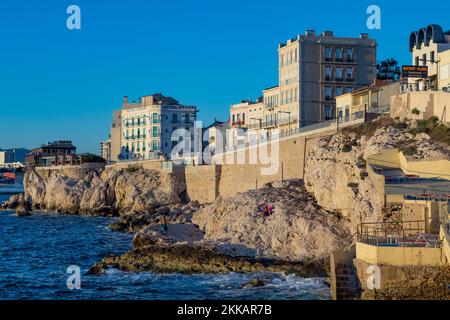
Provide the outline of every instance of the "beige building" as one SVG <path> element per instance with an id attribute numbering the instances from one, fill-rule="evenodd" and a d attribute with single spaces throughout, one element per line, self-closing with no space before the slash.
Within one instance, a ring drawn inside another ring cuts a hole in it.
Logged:
<path id="1" fill-rule="evenodd" d="M 107 161 L 110 162 L 111 160 L 111 139 L 104 141 L 101 142 L 101 157 Z"/>
<path id="2" fill-rule="evenodd" d="M 111 136 L 112 159 L 118 158 L 123 160 L 130 159 L 142 160 L 151 159 L 157 159 L 161 156 L 170 156 L 173 146 L 179 143 L 176 141 L 172 141 L 172 133 L 178 129 L 186 129 L 192 136 L 197 110 L 196 106 L 187 106 L 181 105 L 178 101 L 171 97 L 167 97 L 160 93 L 141 97 L 138 102 L 128 102 L 128 98 L 124 97 L 122 109 L 120 112 L 115 111 Z M 117 155 L 118 148 L 120 151 Z"/>
<path id="3" fill-rule="evenodd" d="M 113 120 L 112 124 L 110 137 L 111 145 L 111 151 L 110 149 L 111 157 L 111 161 L 116 161 L 120 160 L 120 156 L 122 152 L 121 148 L 122 136 L 122 110 L 114 110 L 113 113 Z M 124 98 L 124 102 L 125 104 L 125 100 Z"/>
<path id="4" fill-rule="evenodd" d="M 279 72 L 279 82 L 278 86 L 264 90 L 262 99 L 258 100 L 258 108 L 259 114 L 256 113 L 254 103 L 231 105 L 230 116 L 232 127 L 262 128 L 267 129 L 277 128 L 282 132 L 333 119 L 336 115 L 335 97 L 354 90 L 371 84 L 375 80 L 376 52 L 376 40 L 369 39 L 367 34 L 361 34 L 359 38 L 349 38 L 335 37 L 332 31 L 326 31 L 319 35 L 311 30 L 278 46 Z M 254 123 L 249 121 L 249 118 L 261 118 Z M 241 118 L 236 118 L 239 113 Z"/>
<path id="5" fill-rule="evenodd" d="M 412 55 L 412 64 L 418 66 L 428 66 L 428 79 L 415 79 L 417 90 L 439 89 L 439 90 L 450 87 L 450 30 L 445 32 L 443 30 L 441 26 L 436 24 L 430 24 L 428 27 L 412 32 L 409 41 L 409 48 Z"/>
<path id="6" fill-rule="evenodd" d="M 391 97 L 395 96 L 401 93 L 402 89 L 402 81 L 388 82 L 376 80 L 372 85 L 361 88 L 351 93 L 344 94 L 336 97 L 336 117 L 340 119 L 347 119 L 350 115 L 364 112 L 385 113 L 389 112 L 391 101 Z"/>

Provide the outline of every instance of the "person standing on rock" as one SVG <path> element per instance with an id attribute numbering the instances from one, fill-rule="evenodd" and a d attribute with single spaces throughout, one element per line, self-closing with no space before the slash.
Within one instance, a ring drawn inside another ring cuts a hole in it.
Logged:
<path id="1" fill-rule="evenodd" d="M 160 230 L 162 235 L 166 235 L 168 230 L 167 222 L 166 221 L 166 217 L 163 217 L 162 220 L 162 222 L 160 226 Z"/>

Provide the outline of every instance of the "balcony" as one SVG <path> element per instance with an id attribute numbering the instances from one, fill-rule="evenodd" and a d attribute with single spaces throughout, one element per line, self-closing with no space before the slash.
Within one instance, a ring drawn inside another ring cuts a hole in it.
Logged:
<path id="1" fill-rule="evenodd" d="M 346 82 L 354 82 L 354 78 L 352 77 L 347 77 L 346 80 Z"/>
<path id="2" fill-rule="evenodd" d="M 238 120 L 240 121 L 234 121 L 232 122 L 232 126 L 236 126 L 240 127 L 238 126 L 243 126 L 245 125 L 245 121 Z"/>

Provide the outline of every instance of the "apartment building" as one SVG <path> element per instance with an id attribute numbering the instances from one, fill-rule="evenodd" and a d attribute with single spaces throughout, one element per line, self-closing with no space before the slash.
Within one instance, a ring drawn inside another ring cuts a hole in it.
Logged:
<path id="1" fill-rule="evenodd" d="M 279 81 L 278 86 L 269 88 L 263 91 L 261 114 L 257 115 L 262 119 L 255 125 L 269 130 L 275 128 L 282 132 L 328 120 L 335 118 L 336 112 L 335 97 L 374 83 L 376 76 L 376 41 L 369 38 L 367 34 L 360 34 L 360 38 L 351 38 L 335 37 L 332 31 L 326 31 L 319 35 L 312 30 L 308 30 L 305 35 L 300 35 L 278 46 L 279 74 Z M 243 103 L 231 106 L 230 117 L 234 114 L 241 114 L 240 119 L 235 121 L 234 126 L 255 127 L 248 119 L 249 111 L 244 110 Z M 255 109 L 253 105 L 249 104 L 248 109 Z M 243 113 L 247 118 L 243 120 Z"/>
<path id="2" fill-rule="evenodd" d="M 411 33 L 409 40 L 409 49 L 412 55 L 412 64 L 416 66 L 428 66 L 428 78 L 424 79 L 413 79 L 415 82 L 416 90 L 420 91 L 429 89 L 434 90 L 450 90 L 450 30 L 445 32 L 441 26 L 436 24 L 430 24 L 429 26 L 420 29 Z"/>
<path id="3" fill-rule="evenodd" d="M 111 139 L 107 139 L 109 140 L 102 141 L 100 144 L 101 150 L 101 157 L 105 160 L 109 162 L 111 161 Z"/>
<path id="4" fill-rule="evenodd" d="M 195 106 L 188 106 L 182 105 L 174 98 L 165 96 L 160 93 L 141 97 L 138 102 L 129 102 L 128 97 L 124 97 L 123 101 L 122 110 L 114 112 L 113 126 L 111 132 L 111 141 L 112 159 L 118 158 L 122 160 L 129 159 L 137 159 L 141 160 L 150 159 L 156 159 L 162 156 L 170 156 L 172 149 L 179 141 L 172 141 L 172 134 L 178 129 L 184 128 L 193 135 L 194 123 L 196 119 L 197 109 Z"/>

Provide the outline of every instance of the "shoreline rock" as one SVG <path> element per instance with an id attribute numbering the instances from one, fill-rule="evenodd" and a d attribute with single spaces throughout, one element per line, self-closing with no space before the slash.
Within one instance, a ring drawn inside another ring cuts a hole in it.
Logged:
<path id="1" fill-rule="evenodd" d="M 153 245 L 134 249 L 120 256 L 110 256 L 105 258 L 100 262 L 95 264 L 89 271 L 92 274 L 102 274 L 109 268 L 116 268 L 123 271 L 138 272 L 175 273 L 195 274 L 196 273 L 211 273 L 209 274 L 236 272 L 282 272 L 290 274 L 296 274 L 305 277 L 327 277 L 327 270 L 325 261 L 306 262 L 289 262 L 276 260 L 258 259 L 243 257 L 234 257 L 218 253 L 213 249 L 184 243 L 164 246 L 158 245 Z"/>

